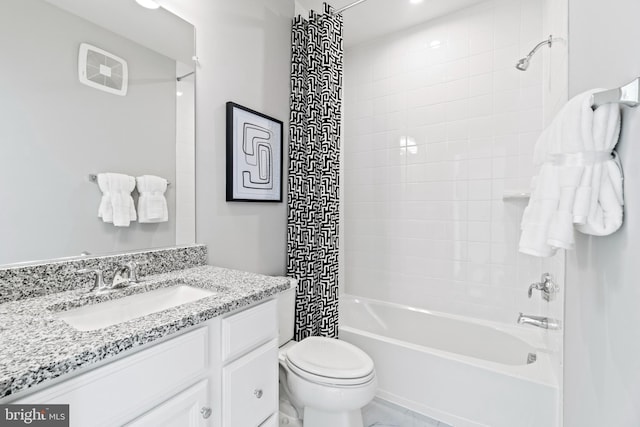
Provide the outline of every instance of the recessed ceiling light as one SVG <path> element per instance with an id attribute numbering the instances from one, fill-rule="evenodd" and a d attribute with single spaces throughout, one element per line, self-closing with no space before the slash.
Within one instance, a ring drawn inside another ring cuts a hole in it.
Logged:
<path id="1" fill-rule="evenodd" d="M 139 5 L 148 9 L 157 9 L 161 6 L 154 0 L 135 0 Z"/>
<path id="2" fill-rule="evenodd" d="M 423 0 L 409 0 L 411 4 L 418 4 L 423 2 Z"/>

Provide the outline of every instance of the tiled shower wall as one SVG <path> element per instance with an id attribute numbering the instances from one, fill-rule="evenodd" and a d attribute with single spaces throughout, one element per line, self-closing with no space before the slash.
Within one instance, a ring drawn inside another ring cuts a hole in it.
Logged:
<path id="1" fill-rule="evenodd" d="M 504 191 L 527 191 L 533 170 L 531 163 L 534 144 L 543 126 L 543 56 L 535 56 L 528 71 L 517 71 L 513 65 L 543 38 L 543 7 L 540 0 L 497 0 L 484 2 L 415 27 L 348 49 L 345 54 L 344 211 L 345 289 L 346 293 L 515 324 L 518 311 L 536 314 L 542 310 L 540 298 L 527 299 L 527 286 L 540 278 L 542 263 L 537 259 L 517 253 L 520 219 L 526 200 L 503 201 Z"/>

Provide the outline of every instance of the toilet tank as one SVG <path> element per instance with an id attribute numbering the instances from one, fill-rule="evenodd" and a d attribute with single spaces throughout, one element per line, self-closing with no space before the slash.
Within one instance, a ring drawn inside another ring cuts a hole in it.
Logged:
<path id="1" fill-rule="evenodd" d="M 287 290 L 280 293 L 277 300 L 279 336 L 279 346 L 280 346 L 293 339 L 294 334 L 295 312 L 295 300 L 297 284 L 297 279 L 290 279 L 291 287 Z"/>

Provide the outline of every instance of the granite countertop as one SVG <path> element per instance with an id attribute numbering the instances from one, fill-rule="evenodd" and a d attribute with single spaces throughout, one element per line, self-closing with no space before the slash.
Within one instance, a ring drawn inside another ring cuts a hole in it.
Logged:
<path id="1" fill-rule="evenodd" d="M 0 399 L 46 381 L 114 356 L 129 349 L 148 343 L 233 310 L 262 300 L 290 287 L 289 278 L 273 277 L 210 266 L 202 266 L 145 277 L 140 284 L 98 295 L 81 290 L 74 290 L 0 304 Z M 199 300 L 105 328 L 92 331 L 78 331 L 56 316 L 56 312 L 90 304 L 94 304 L 177 284 L 181 284 L 216 291 L 214 295 Z"/>

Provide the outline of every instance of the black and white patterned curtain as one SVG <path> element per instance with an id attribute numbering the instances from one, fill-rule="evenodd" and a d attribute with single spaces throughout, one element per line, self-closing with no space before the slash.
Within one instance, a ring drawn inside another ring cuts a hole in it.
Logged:
<path id="1" fill-rule="evenodd" d="M 330 14 L 331 8 L 325 3 L 325 11 L 321 14 L 311 12 L 308 20 L 298 17 L 293 21 L 292 36 L 291 96 L 288 192 L 288 258 L 287 275 L 299 279 L 296 295 L 296 312 L 295 339 L 300 340 L 310 336 L 338 337 L 338 233 L 339 211 L 339 152 L 341 113 L 343 52 L 342 43 L 342 16 Z"/>

